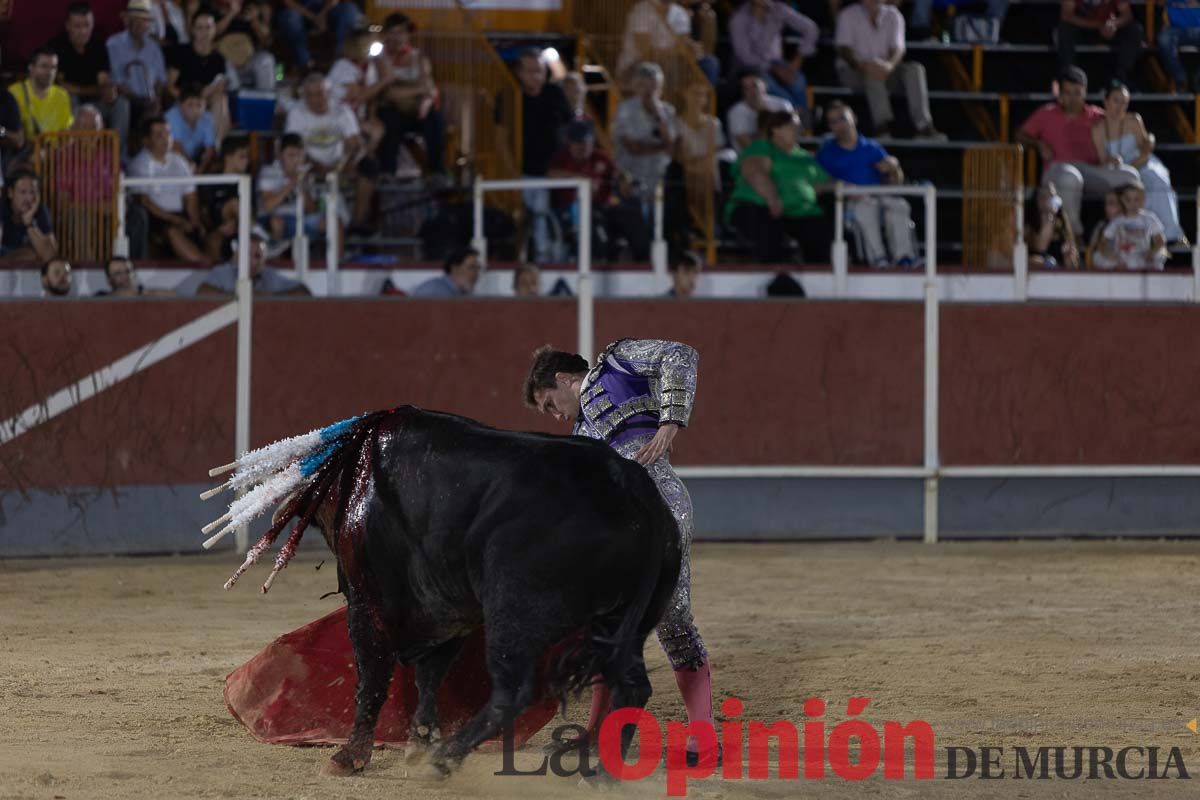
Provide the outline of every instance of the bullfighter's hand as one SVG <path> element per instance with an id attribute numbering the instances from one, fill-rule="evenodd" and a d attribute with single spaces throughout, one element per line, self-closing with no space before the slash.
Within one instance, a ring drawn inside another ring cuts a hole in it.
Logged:
<path id="1" fill-rule="evenodd" d="M 671 444 L 678 432 L 679 426 L 673 423 L 668 423 L 660 426 L 655 436 L 635 454 L 635 460 L 644 466 L 649 465 L 668 452 Z"/>

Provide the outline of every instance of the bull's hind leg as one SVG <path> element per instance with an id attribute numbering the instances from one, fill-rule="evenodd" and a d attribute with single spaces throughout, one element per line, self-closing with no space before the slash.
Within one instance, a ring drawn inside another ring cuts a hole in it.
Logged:
<path id="1" fill-rule="evenodd" d="M 424 758 L 440 738 L 440 722 L 437 704 L 438 691 L 451 665 L 461 649 L 464 639 L 460 638 L 443 643 L 415 664 L 415 678 L 418 691 L 418 702 L 412 718 L 404 760 L 409 764 L 415 764 Z"/>
<path id="2" fill-rule="evenodd" d="M 348 608 L 348 621 L 358 676 L 355 723 L 348 741 L 332 758 L 322 771 L 328 775 L 346 775 L 362 770 L 370 761 L 373 749 L 375 729 L 380 711 L 386 699 L 394 668 L 395 662 L 382 634 L 375 626 L 364 606 L 352 603 Z"/>
<path id="3" fill-rule="evenodd" d="M 614 675 L 606 675 L 605 680 L 611 690 L 612 700 L 611 713 L 622 708 L 635 708 L 644 709 L 652 694 L 652 689 L 643 657 L 638 653 L 629 661 L 624 670 L 620 670 Z M 622 762 L 628 763 L 628 754 L 638 727 L 630 723 L 622 728 L 620 738 L 620 751 Z M 594 775 L 584 777 L 584 782 L 588 784 L 602 784 L 612 781 L 614 776 L 604 770 L 598 770 Z M 603 722 L 598 737 L 603 742 Z"/>

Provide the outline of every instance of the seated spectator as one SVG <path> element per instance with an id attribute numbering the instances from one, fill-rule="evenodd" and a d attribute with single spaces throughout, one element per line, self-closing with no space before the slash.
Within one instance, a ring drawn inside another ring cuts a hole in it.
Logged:
<path id="1" fill-rule="evenodd" d="M 1077 239 L 1062 211 L 1063 207 L 1062 199 L 1057 195 L 1054 185 L 1050 184 L 1037 189 L 1035 207 L 1026 211 L 1027 227 L 1024 235 L 1028 249 L 1028 263 L 1030 267 L 1053 269 L 1058 268 L 1077 269 L 1081 262 Z"/>
<path id="2" fill-rule="evenodd" d="M 304 141 L 307 155 L 317 178 L 322 179 L 330 173 L 346 174 L 352 166 L 357 173 L 353 222 L 356 229 L 370 232 L 369 215 L 379 166 L 371 159 L 364 159 L 365 149 L 359 125 L 353 113 L 345 106 L 331 106 L 328 80 L 321 73 L 311 73 L 302 84 L 302 102 L 293 107 L 287 116 L 285 132 L 298 134 Z"/>
<path id="3" fill-rule="evenodd" d="M 65 259 L 54 257 L 43 262 L 41 268 L 41 281 L 44 297 L 65 297 L 70 295 L 72 284 L 72 271 L 70 263 Z"/>
<path id="4" fill-rule="evenodd" d="M 168 53 L 167 95 L 176 102 L 182 102 L 184 90 L 194 88 L 198 91 L 200 98 L 209 110 L 215 138 L 218 143 L 230 127 L 230 112 L 227 91 L 229 84 L 228 66 L 223 56 L 215 48 L 216 22 L 214 12 L 205 6 L 196 12 L 191 22 L 191 42 L 174 46 Z"/>
<path id="5" fill-rule="evenodd" d="M 764 115 L 764 137 L 754 141 L 742 153 L 735 167 L 736 186 L 726 206 L 726 220 L 750 243 L 755 260 L 761 263 L 780 263 L 784 260 L 787 236 L 799 240 L 806 261 L 816 263 L 828 258 L 832 235 L 817 200 L 817 194 L 831 185 L 830 177 L 812 155 L 798 146 L 800 132 L 799 121 L 793 112 L 772 112 Z"/>
<path id="6" fill-rule="evenodd" d="M 650 249 L 650 232 L 637 199 L 621 197 L 619 171 L 608 155 L 596 147 L 592 124 L 585 120 L 575 120 L 566 127 L 567 145 L 558 151 L 550 161 L 549 172 L 550 177 L 586 177 L 592 180 L 592 211 L 594 234 L 593 241 L 597 251 L 605 250 L 608 262 L 617 261 L 620 255 L 619 239 L 624 238 L 629 244 L 633 260 L 648 261 Z M 578 203 L 575 191 L 568 189 L 555 191 L 554 204 L 565 228 L 573 230 L 577 226 Z"/>
<path id="7" fill-rule="evenodd" d="M 1165 246 L 1166 241 L 1162 224 L 1153 213 L 1145 210 L 1146 195 L 1141 185 L 1133 184 L 1121 188 L 1120 193 L 1123 213 L 1107 225 L 1101 237 L 1098 252 L 1104 259 L 1098 266 L 1106 266 L 1115 262 L 1120 267 L 1135 270 L 1153 269 L 1162 271 L 1169 255 Z"/>
<path id="8" fill-rule="evenodd" d="M 1121 81 L 1112 81 L 1106 89 L 1104 115 L 1092 127 L 1092 137 L 1100 163 L 1112 167 L 1128 165 L 1136 169 L 1148 196 L 1148 207 L 1162 222 L 1168 242 L 1186 244 L 1187 242 L 1179 222 L 1178 199 L 1168 169 L 1153 153 L 1156 142 L 1155 135 L 1148 133 L 1140 114 L 1129 112 L 1130 92 Z"/>
<path id="9" fill-rule="evenodd" d="M 172 134 L 175 150 L 195 165 L 198 172 L 207 172 L 215 157 L 215 134 L 213 118 L 210 112 L 205 109 L 205 102 L 199 87 L 189 86 L 182 90 L 179 101 L 166 113 L 165 117 Z"/>
<path id="10" fill-rule="evenodd" d="M 307 161 L 303 142 L 297 134 L 287 134 L 281 139 L 277 159 L 260 170 L 257 181 L 259 222 L 267 228 L 273 239 L 292 239 L 296 234 L 296 203 L 299 196 L 303 197 L 303 223 L 306 236 L 314 240 L 324 237 L 326 222 L 310 177 L 310 166 Z"/>
<path id="11" fill-rule="evenodd" d="M 335 44 L 335 56 L 340 58 L 347 37 L 363 18 L 363 14 L 353 0 L 283 0 L 274 15 L 277 28 L 291 52 L 292 61 L 302 74 L 312 68 L 312 57 L 308 42 L 308 33 L 321 34 L 328 30 L 333 32 Z"/>
<path id="12" fill-rule="evenodd" d="M 769 95 L 789 102 L 801 114 L 808 115 L 807 79 L 802 70 L 804 57 L 797 42 L 788 42 L 784 44 L 782 57 L 772 62 L 763 77 Z"/>
<path id="13" fill-rule="evenodd" d="M 142 117 L 147 114 L 156 115 L 161 107 L 161 95 L 167 81 L 167 70 L 164 55 L 157 41 L 150 33 L 153 22 L 150 0 L 129 0 L 124 16 L 125 30 L 110 37 L 106 44 L 113 81 L 118 85 L 120 93 L 127 98 L 131 108 L 131 126 L 140 126 Z"/>
<path id="14" fill-rule="evenodd" d="M 130 108 L 128 99 L 120 95 L 119 88 L 112 80 L 108 52 L 103 41 L 95 35 L 95 20 L 90 6 L 85 2 L 73 2 L 68 7 L 64 30 L 48 43 L 58 56 L 58 79 L 61 86 L 70 94 L 74 105 L 89 103 L 99 111 L 105 122 L 99 127 L 107 127 L 117 132 L 121 145 L 121 152 L 125 153 L 130 129 Z"/>
<path id="15" fill-rule="evenodd" d="M 767 71 L 772 63 L 783 59 L 782 33 L 789 28 L 800 36 L 799 53 L 806 57 L 816 54 L 820 32 L 816 23 L 810 18 L 796 11 L 781 0 L 745 0 L 729 19 L 729 36 L 734 52 L 735 70 L 753 70 L 761 74 Z"/>
<path id="16" fill-rule="evenodd" d="M 40 201 L 40 181 L 32 171 L 20 167 L 7 177 L 5 189 L 5 201 L 0 209 L 0 254 L 13 259 L 48 261 L 58 256 L 57 242 L 49 212 Z"/>
<path id="17" fill-rule="evenodd" d="M 14 96 L 9 91 L 0 91 L 0 128 L 4 129 L 5 136 L 0 137 L 0 186 L 3 186 L 3 176 L 12 170 L 30 155 L 30 150 L 26 146 L 28 142 L 24 132 L 20 109 Z"/>
<path id="18" fill-rule="evenodd" d="M 548 82 L 548 73 L 539 50 L 532 48 L 521 52 L 513 66 L 521 92 L 522 116 L 521 164 L 512 163 L 512 155 L 516 150 L 501 107 L 497 104 L 498 143 L 497 147 L 508 171 L 518 171 L 524 177 L 544 177 L 548 172 L 550 161 L 561 145 L 563 128 L 574 116 L 563 91 L 558 85 Z M 523 202 L 532 222 L 532 234 L 536 260 L 545 262 L 554 258 L 548 219 L 551 210 L 550 191 L 545 189 L 527 189 L 522 191 Z"/>
<path id="19" fill-rule="evenodd" d="M 204 225 L 209 232 L 205 242 L 206 254 L 210 261 L 216 262 L 228 258 L 232 242 L 237 238 L 239 219 L 239 198 L 237 185 L 232 183 L 220 184 L 206 184 L 199 186 L 198 193 Z M 247 174 L 249 169 L 249 140 L 243 136 L 228 136 L 222 141 L 220 151 L 221 164 L 218 172 L 222 174 L 237 175 Z"/>
<path id="20" fill-rule="evenodd" d="M 727 113 L 726 127 L 735 149 L 740 152 L 758 136 L 758 123 L 759 115 L 764 112 L 793 112 L 794 108 L 790 102 L 767 94 L 765 81 L 756 72 L 744 72 L 739 77 L 741 89 L 741 100 L 732 106 Z"/>
<path id="21" fill-rule="evenodd" d="M 271 23 L 271 5 L 269 0 L 232 0 L 225 11 L 217 21 L 217 48 L 225 58 L 237 78 L 237 85 L 260 91 L 274 91 L 276 87 L 276 60 L 270 48 L 272 42 Z"/>
<path id="22" fill-rule="evenodd" d="M 717 162 L 730 163 L 736 160 L 736 152 L 729 148 L 721 122 L 708 113 L 710 88 L 701 83 L 693 83 L 684 94 L 684 110 L 679 119 L 679 139 L 676 147 L 675 162 L 681 170 L 685 182 L 711 172 L 716 190 L 720 189 L 721 183 L 719 171 L 715 169 L 714 158 Z"/>
<path id="23" fill-rule="evenodd" d="M 671 263 L 669 269 L 672 285 L 667 293 L 667 297 L 680 298 L 690 298 L 695 296 L 698 280 L 703 267 L 703 259 L 695 252 L 687 251 Z"/>
<path id="24" fill-rule="evenodd" d="M 541 276 L 540 269 L 536 264 L 528 263 L 522 263 L 514 270 L 513 283 L 513 289 L 515 297 L 535 297 L 540 296 L 540 290 Z"/>
<path id="25" fill-rule="evenodd" d="M 103 118 L 99 109 L 88 102 L 77 107 L 74 121 L 70 130 L 75 131 L 98 131 L 103 130 Z"/>
<path id="26" fill-rule="evenodd" d="M 640 61 L 669 62 L 675 56 L 679 43 L 683 42 L 692 52 L 700 69 L 714 86 L 720 81 L 720 62 L 715 56 L 707 52 L 700 42 L 692 38 L 692 17 L 680 3 L 669 0 L 640 0 L 631 7 L 627 17 L 622 49 L 617 60 L 617 75 L 623 76 Z"/>
<path id="27" fill-rule="evenodd" d="M 831 132 L 816 154 L 817 161 L 832 178 L 850 184 L 872 186 L 903 183 L 904 175 L 899 161 L 874 140 L 858 134 L 854 112 L 845 104 L 835 101 L 825 111 L 825 120 Z M 867 262 L 873 267 L 898 266 L 904 268 L 913 267 L 915 260 L 912 232 L 911 208 L 906 198 L 895 196 L 858 196 L 847 199 L 847 206 L 861 235 Z"/>
<path id="28" fill-rule="evenodd" d="M 70 97 L 66 91 L 55 83 L 58 59 L 57 53 L 48 47 L 42 47 L 35 52 L 29 63 L 28 78 L 11 85 L 8 92 L 16 99 L 20 112 L 24 135 L 30 138 L 46 133 L 52 133 L 69 129 L 73 122 L 73 117 Z"/>
<path id="29" fill-rule="evenodd" d="M 148 289 L 136 279 L 136 271 L 132 262 L 127 258 L 120 256 L 115 256 L 107 261 L 105 268 L 105 274 L 109 288 L 100 290 L 95 293 L 96 297 L 106 296 L 112 297 L 174 296 L 174 292 L 169 290 Z"/>
<path id="30" fill-rule="evenodd" d="M 936 0 L 912 0 L 912 10 L 909 25 L 909 40 L 917 41 L 930 38 L 932 10 Z M 1003 26 L 1010 0 L 986 0 L 986 8 L 984 14 L 986 18 L 996 20 L 999 27 Z M 942 7 L 947 6 L 967 5 L 972 0 L 938 0 L 937 4 Z"/>
<path id="31" fill-rule="evenodd" d="M 471 248 L 459 248 L 449 254 L 444 263 L 444 274 L 427 280 L 416 287 L 412 293 L 413 297 L 433 298 L 458 297 L 471 295 L 478 281 L 481 270 L 478 251 Z"/>
<path id="32" fill-rule="evenodd" d="M 376 99 L 376 115 L 383 127 L 383 134 L 377 150 L 381 169 L 388 174 L 396 173 L 405 139 L 412 134 L 419 134 L 423 140 L 427 172 L 442 177 L 445 173 L 445 139 L 446 121 L 437 106 L 438 92 L 429 59 L 410 42 L 415 27 L 405 14 L 396 13 L 388 16 L 384 23 L 384 49 L 380 56 L 372 60 L 367 82 L 371 94 L 367 99 Z"/>
<path id="33" fill-rule="evenodd" d="M 1057 29 L 1058 57 L 1060 68 L 1072 66 L 1075 60 L 1075 49 L 1082 41 L 1091 40 L 1102 44 L 1110 42 L 1115 58 L 1115 77 L 1127 83 L 1132 77 L 1133 68 L 1140 54 L 1144 32 L 1143 28 L 1134 18 L 1129 0 L 1061 0 L 1060 23 Z"/>
<path id="34" fill-rule="evenodd" d="M 1166 18 L 1167 24 L 1163 26 L 1157 38 L 1160 58 L 1169 76 L 1173 81 L 1177 92 L 1200 92 L 1200 70 L 1188 77 L 1179 55 L 1179 49 L 1181 45 L 1200 46 L 1200 2 L 1196 0 L 1166 0 Z"/>
<path id="35" fill-rule="evenodd" d="M 675 108 L 669 103 L 662 100 L 663 72 L 657 64 L 644 62 L 635 67 L 633 83 L 634 96 L 619 104 L 612 128 L 612 135 L 616 149 L 615 161 L 619 167 L 630 175 L 633 181 L 633 191 L 640 197 L 644 208 L 650 208 L 656 185 L 663 179 L 671 161 L 679 131 Z"/>
<path id="36" fill-rule="evenodd" d="M 1120 265 L 1115 258 L 1110 259 L 1100 252 L 1101 240 L 1108 224 L 1124 213 L 1119 190 L 1111 190 L 1105 194 L 1105 219 L 1096 224 L 1090 239 L 1086 255 L 1086 265 L 1090 268 L 1114 268 Z"/>
<path id="37" fill-rule="evenodd" d="M 166 49 L 182 44 L 187 44 L 189 40 L 189 33 L 188 16 L 180 5 L 174 0 L 152 0 L 151 7 L 153 22 L 151 31 L 162 47 Z"/>
<path id="38" fill-rule="evenodd" d="M 164 238 L 176 257 L 191 263 L 204 262 L 204 257 L 197 244 L 205 235 L 195 186 L 175 184 L 137 188 L 133 190 L 148 215 L 149 235 Z M 129 174 L 133 177 L 191 177 L 193 171 L 187 159 L 173 150 L 170 129 L 163 117 L 147 117 L 143 124 L 144 149 L 129 163 Z"/>
<path id="39" fill-rule="evenodd" d="M 890 94 L 904 92 L 909 114 L 918 138 L 941 140 L 947 138 L 934 128 L 930 109 L 925 69 L 920 63 L 902 61 L 906 51 L 904 18 L 896 8 L 879 0 L 863 0 L 858 4 L 847 6 L 838 14 L 835 41 L 838 52 L 836 67 L 841 83 L 853 91 L 866 93 L 876 137 L 891 136 L 890 127 L 894 118 Z"/>
<path id="40" fill-rule="evenodd" d="M 249 262 L 251 279 L 254 293 L 264 295 L 295 295 L 310 296 L 311 292 L 303 283 L 286 277 L 279 271 L 265 265 L 267 233 L 256 225 L 252 230 Z M 238 274 L 237 253 L 237 246 L 235 241 L 233 258 L 229 261 L 214 267 L 207 273 L 196 291 L 196 295 L 235 294 Z"/>
<path id="41" fill-rule="evenodd" d="M 1101 166 L 1092 135 L 1092 129 L 1105 115 L 1099 107 L 1085 103 L 1087 77 L 1078 67 L 1069 67 L 1060 72 L 1057 101 L 1045 104 L 1031 115 L 1017 132 L 1017 142 L 1029 148 L 1036 148 L 1041 156 L 1044 167 L 1042 183 L 1054 185 L 1074 234 L 1077 238 L 1083 236 L 1083 224 L 1080 214 L 1083 193 L 1097 194 L 1138 181 L 1138 170 L 1126 164 L 1115 167 Z"/>

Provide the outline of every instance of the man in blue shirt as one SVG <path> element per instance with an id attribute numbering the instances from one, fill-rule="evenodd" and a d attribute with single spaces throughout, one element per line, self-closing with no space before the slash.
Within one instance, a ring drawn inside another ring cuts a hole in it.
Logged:
<path id="1" fill-rule="evenodd" d="M 148 110 L 153 111 L 159 107 L 160 93 L 167 80 L 166 64 L 161 47 L 151 34 L 153 15 L 150 0 L 129 0 L 124 16 L 126 29 L 110 37 L 106 42 L 112 79 L 119 87 L 121 94 L 128 97 L 134 108 L 136 117 Z"/>
<path id="2" fill-rule="evenodd" d="M 826 112 L 825 119 L 831 132 L 825 139 L 816 156 L 817 161 L 834 179 L 850 184 L 873 186 L 885 183 L 897 184 L 903 181 L 903 172 L 897 159 L 889 155 L 879 143 L 858 133 L 853 110 L 839 101 L 833 101 Z M 894 196 L 861 196 L 847 199 L 847 206 L 861 235 L 867 261 L 874 267 L 899 266 L 905 268 L 914 266 L 915 256 L 911 231 L 911 209 L 905 198 Z M 886 229 L 887 249 L 884 245 L 884 229 Z"/>
<path id="3" fill-rule="evenodd" d="M 439 298 L 465 296 L 471 294 L 479 278 L 481 270 L 478 251 L 468 247 L 452 251 L 446 259 L 444 265 L 444 274 L 427 280 L 416 287 L 412 293 L 412 297 Z"/>
<path id="4" fill-rule="evenodd" d="M 1169 25 L 1163 27 L 1158 37 L 1159 54 L 1168 73 L 1174 81 L 1177 91 L 1200 91 L 1200 71 L 1188 77 L 1179 56 L 1179 46 L 1184 45 L 1200 45 L 1200 0 L 1167 0 L 1167 20 Z"/>

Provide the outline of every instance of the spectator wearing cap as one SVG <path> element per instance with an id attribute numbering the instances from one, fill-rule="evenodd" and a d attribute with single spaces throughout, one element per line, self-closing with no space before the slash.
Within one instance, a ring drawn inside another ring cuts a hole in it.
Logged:
<path id="1" fill-rule="evenodd" d="M 773 62 L 783 59 L 782 35 L 784 30 L 790 29 L 800 36 L 799 49 L 803 56 L 811 56 L 816 53 L 820 32 L 816 23 L 810 18 L 800 13 L 781 0 L 745 0 L 731 16 L 729 22 L 729 34 L 735 57 L 735 68 L 739 70 L 754 70 L 760 73 L 765 72 Z"/>
<path id="2" fill-rule="evenodd" d="M 43 297 L 64 297 L 69 296 L 72 288 L 72 271 L 70 263 L 65 259 L 54 257 L 43 262 L 40 269 Z"/>
<path id="3" fill-rule="evenodd" d="M 133 189 L 148 216 L 150 234 L 163 237 L 175 256 L 191 263 L 204 262 L 204 257 L 197 244 L 205 236 L 196 187 L 190 184 L 164 184 Z M 129 173 L 132 177 L 151 178 L 163 177 L 184 178 L 193 176 L 192 167 L 186 158 L 174 150 L 170 129 L 163 116 L 146 117 L 142 128 L 144 148 L 129 164 Z"/>
<path id="4" fill-rule="evenodd" d="M 434 175 L 442 176 L 446 173 L 445 156 L 446 120 L 437 106 L 438 92 L 430 60 L 411 42 L 416 25 L 403 13 L 393 13 L 386 18 L 383 26 L 384 40 L 383 53 L 371 60 L 367 72 L 365 101 L 375 100 L 375 113 L 384 130 L 377 150 L 381 168 L 384 172 L 395 173 L 402 159 L 401 148 L 405 147 L 405 139 L 412 134 L 420 134 L 423 141 L 427 170 Z"/>
<path id="5" fill-rule="evenodd" d="M 824 118 L 831 132 L 816 154 L 817 161 L 833 179 L 854 185 L 877 186 L 884 183 L 897 184 L 903 182 L 903 171 L 897 158 L 890 155 L 878 142 L 858 133 L 854 112 L 842 102 L 835 101 L 827 108 Z M 914 264 L 915 254 L 913 246 L 911 208 L 906 198 L 893 196 L 858 196 L 848 199 L 847 205 L 861 234 L 867 262 L 876 267 L 894 265 L 907 268 Z"/>
<path id="6" fill-rule="evenodd" d="M 508 168 L 526 177 L 544 177 L 548 172 L 550 161 L 561 145 L 563 129 L 574 116 L 561 87 L 548 81 L 548 72 L 539 50 L 531 48 L 521 52 L 513 67 L 521 90 L 522 120 L 521 165 L 511 164 L 511 133 L 505 124 L 502 107 L 498 104 L 496 120 L 500 139 L 498 149 Z M 545 189 L 527 189 L 522 192 L 524 204 L 532 217 L 535 258 L 543 262 L 554 258 L 547 218 L 551 211 L 550 191 Z"/>
<path id="7" fill-rule="evenodd" d="M 447 257 L 444 263 L 444 273 L 419 284 L 413 291 L 411 297 L 438 298 L 463 297 L 472 294 L 480 276 L 481 266 L 478 251 L 467 247 L 454 250 Z"/>
<path id="8" fill-rule="evenodd" d="M 1200 0 L 1166 0 L 1166 23 L 1157 36 L 1160 58 L 1168 74 L 1174 82 L 1176 91 L 1200 92 L 1200 71 L 1194 72 L 1189 76 L 1186 72 L 1179 55 L 1179 49 L 1181 45 L 1200 46 Z"/>
<path id="9" fill-rule="evenodd" d="M 699 277 L 704 265 L 703 259 L 696 253 L 691 251 L 687 251 L 671 263 L 669 270 L 672 285 L 666 294 L 670 297 L 680 299 L 695 297 Z"/>
<path id="10" fill-rule="evenodd" d="M 904 19 L 897 8 L 880 0 L 861 0 L 860 4 L 849 5 L 838 14 L 835 41 L 838 53 L 836 68 L 842 84 L 853 91 L 866 93 L 876 137 L 889 136 L 893 115 L 890 94 L 903 92 L 907 100 L 908 110 L 918 138 L 945 140 L 945 136 L 934 128 L 930 108 L 925 68 L 918 62 L 902 61 L 906 52 Z"/>
<path id="11" fill-rule="evenodd" d="M 311 295 L 311 291 L 303 283 L 286 277 L 277 269 L 266 266 L 266 243 L 269 235 L 256 225 L 252 230 L 249 256 L 250 275 L 254 293 L 264 295 Z M 237 254 L 237 244 L 235 240 L 234 247 L 234 258 L 227 262 L 214 267 L 206 273 L 196 292 L 197 295 L 232 294 L 236 291 L 238 273 Z"/>
<path id="12" fill-rule="evenodd" d="M 1137 169 L 1127 164 L 1105 166 L 1101 164 L 1093 139 L 1092 128 L 1106 116 L 1101 108 L 1086 103 L 1087 75 L 1077 67 L 1067 67 L 1059 73 L 1056 101 L 1043 105 L 1030 116 L 1017 132 L 1017 143 L 1038 150 L 1043 162 L 1042 184 L 1053 184 L 1062 200 L 1063 210 L 1076 238 L 1082 237 L 1084 228 L 1081 216 L 1081 206 L 1083 194 L 1098 195 L 1139 180 Z"/>
<path id="13" fill-rule="evenodd" d="M 566 145 L 555 154 L 550 162 L 549 173 L 551 177 L 585 177 L 591 180 L 594 239 L 605 250 L 608 262 L 619 259 L 619 243 L 622 238 L 628 241 L 634 261 L 648 261 L 650 248 L 650 233 L 637 198 L 622 198 L 620 173 L 610 156 L 596 146 L 593 126 L 588 120 L 575 120 L 566 127 Z M 555 191 L 554 203 L 557 214 L 567 228 L 576 228 L 578 218 L 578 204 L 575 189 L 564 189 Z"/>
<path id="14" fill-rule="evenodd" d="M 57 242 L 49 213 L 40 198 L 40 182 L 36 174 L 26 168 L 19 168 L 9 175 L 6 182 L 4 201 L 0 211 L 0 254 L 15 259 L 33 259 L 46 261 L 58 256 Z"/>
<path id="15" fill-rule="evenodd" d="M 108 52 L 103 41 L 95 33 L 95 20 L 90 6 L 85 2 L 73 2 L 68 6 L 64 29 L 47 45 L 58 54 L 58 69 L 57 76 L 59 83 L 70 95 L 75 106 L 85 103 L 93 104 L 101 113 L 105 126 L 117 132 L 124 153 L 130 129 L 130 108 L 128 99 L 122 96 L 112 78 Z"/>
<path id="16" fill-rule="evenodd" d="M 70 96 L 62 87 L 55 85 L 58 61 L 57 53 L 47 45 L 35 52 L 29 63 L 27 79 L 11 84 L 9 91 L 18 104 L 25 136 L 31 138 L 46 133 L 52 133 L 69 129 L 73 122 Z"/>
<path id="17" fill-rule="evenodd" d="M 332 29 L 335 42 L 335 56 L 340 57 L 346 40 L 351 32 L 363 19 L 363 14 L 353 0 L 283 0 L 275 13 L 275 25 L 290 49 L 293 62 L 302 73 L 312 68 L 312 58 L 308 43 L 309 31 L 319 34 Z"/>
<path id="18" fill-rule="evenodd" d="M 184 89 L 195 89 L 210 113 L 217 143 L 230 128 L 230 114 L 227 90 L 231 88 L 230 78 L 234 76 L 223 55 L 215 49 L 216 20 L 215 13 L 209 8 L 203 7 L 196 12 L 191 21 L 191 41 L 171 48 L 168 54 L 167 95 L 176 102 L 181 102 Z"/>
<path id="19" fill-rule="evenodd" d="M 807 79 L 802 70 L 804 57 L 797 42 L 786 42 L 783 48 L 783 53 L 780 59 L 773 61 L 763 76 L 768 94 L 788 102 L 799 112 L 808 115 Z"/>
<path id="20" fill-rule="evenodd" d="M 727 113 L 726 126 L 735 150 L 739 152 L 758 136 L 758 123 L 759 115 L 764 112 L 793 112 L 794 108 L 790 102 L 768 94 L 765 81 L 756 71 L 745 71 L 739 77 L 741 92 L 741 100 L 732 106 Z"/>
<path id="21" fill-rule="evenodd" d="M 197 86 L 191 85 L 181 91 L 178 102 L 166 113 L 165 118 L 171 131 L 175 149 L 192 163 L 198 172 L 207 172 L 215 157 L 216 134 L 212 114 L 206 109 L 202 93 Z"/>
<path id="22" fill-rule="evenodd" d="M 1061 0 L 1060 21 L 1057 29 L 1058 47 L 1058 57 L 1060 68 L 1074 65 L 1076 47 L 1087 40 L 1097 40 L 1111 46 L 1115 59 L 1115 74 L 1117 78 L 1128 83 L 1132 76 L 1133 68 L 1140 54 L 1144 31 L 1141 25 L 1135 20 L 1129 0 Z"/>
<path id="23" fill-rule="evenodd" d="M 167 81 L 167 70 L 164 56 L 159 44 L 150 33 L 153 23 L 150 0 L 129 0 L 124 15 L 125 30 L 111 36 L 106 43 L 112 78 L 131 105 L 131 125 L 139 125 L 141 117 L 147 113 L 156 114 L 160 107 L 162 90 Z"/>
<path id="24" fill-rule="evenodd" d="M 615 160 L 618 166 L 630 175 L 634 182 L 634 192 L 640 197 L 643 207 L 648 209 L 652 201 L 656 185 L 663 179 L 671 161 L 679 135 L 679 124 L 674 106 L 662 99 L 664 75 L 658 64 L 644 62 L 636 67 L 633 82 L 634 96 L 619 104 L 611 134 L 616 148 Z"/>

